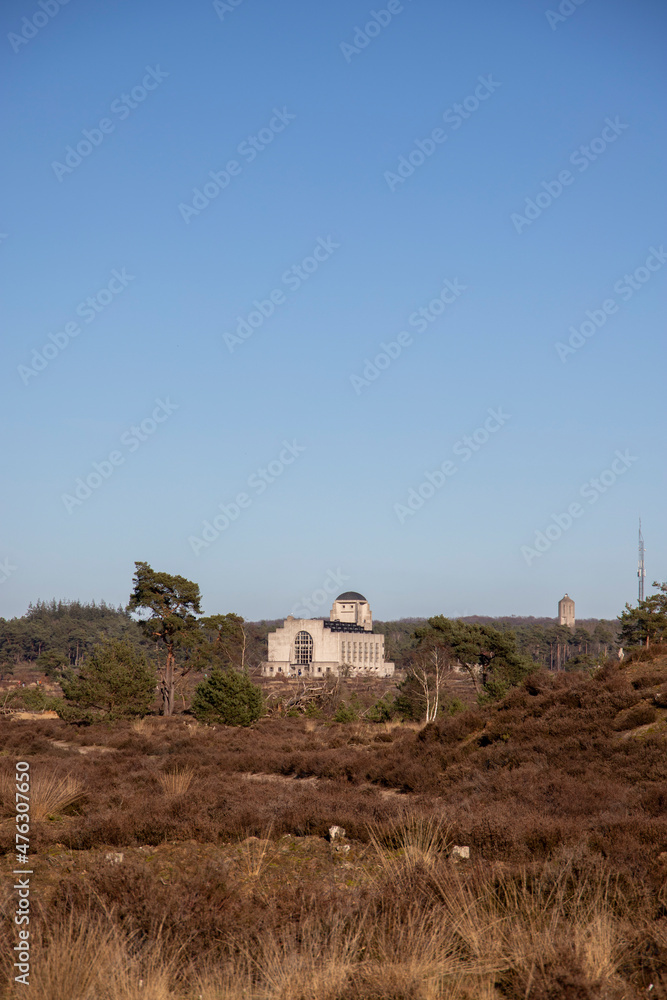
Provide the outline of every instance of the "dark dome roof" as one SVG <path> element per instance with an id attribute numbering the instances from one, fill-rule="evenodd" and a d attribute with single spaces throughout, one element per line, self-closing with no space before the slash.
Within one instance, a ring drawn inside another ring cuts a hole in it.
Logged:
<path id="1" fill-rule="evenodd" d="M 336 599 L 336 601 L 362 601 L 366 602 L 366 598 L 358 592 L 349 591 L 351 592 L 346 592 L 340 595 Z"/>

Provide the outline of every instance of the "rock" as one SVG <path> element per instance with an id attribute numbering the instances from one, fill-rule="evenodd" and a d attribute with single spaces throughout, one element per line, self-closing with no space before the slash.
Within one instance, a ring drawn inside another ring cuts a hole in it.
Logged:
<path id="1" fill-rule="evenodd" d="M 329 828 L 329 840 L 333 842 L 336 838 L 345 838 L 346 833 L 345 829 L 339 826 L 334 825 Z"/>
<path id="2" fill-rule="evenodd" d="M 456 863 L 462 860 L 468 860 L 470 857 L 470 846 L 462 846 L 454 845 L 451 851 L 450 856 L 451 860 Z"/>
<path id="3" fill-rule="evenodd" d="M 124 859 L 124 854 L 121 852 L 107 852 L 105 856 L 106 861 L 112 864 L 121 864 Z"/>

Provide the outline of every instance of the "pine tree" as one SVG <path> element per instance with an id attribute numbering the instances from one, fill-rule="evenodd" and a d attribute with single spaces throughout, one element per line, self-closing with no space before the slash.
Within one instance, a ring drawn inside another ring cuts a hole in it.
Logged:
<path id="1" fill-rule="evenodd" d="M 645 645 L 647 648 L 652 643 L 667 641 L 667 583 L 654 582 L 653 587 L 658 587 L 658 592 L 639 602 L 635 609 L 628 603 L 619 618 L 621 625 L 620 640 L 621 644 L 627 646 Z"/>
<path id="2" fill-rule="evenodd" d="M 165 716 L 172 715 L 174 708 L 175 686 L 175 648 L 180 645 L 198 642 L 199 635 L 197 615 L 201 614 L 199 585 L 183 577 L 155 571 L 146 562 L 135 562 L 134 588 L 128 604 L 128 611 L 149 610 L 150 616 L 139 623 L 146 636 L 156 641 L 162 641 L 166 649 L 166 662 L 161 678 L 162 711 Z"/>
<path id="3" fill-rule="evenodd" d="M 228 669 L 223 671 L 216 667 L 208 678 L 197 686 L 192 705 L 192 712 L 199 721 L 220 723 L 231 726 L 248 726 L 263 714 L 263 700 L 260 688 L 251 681 L 247 674 Z"/>
<path id="4" fill-rule="evenodd" d="M 78 722 L 92 722 L 100 719 L 111 720 L 126 717 L 146 715 L 150 710 L 155 693 L 156 675 L 142 654 L 137 652 L 129 641 L 111 640 L 95 647 L 88 661 L 81 668 L 78 675 L 70 671 L 60 682 L 65 700 L 58 713 L 67 721 Z"/>

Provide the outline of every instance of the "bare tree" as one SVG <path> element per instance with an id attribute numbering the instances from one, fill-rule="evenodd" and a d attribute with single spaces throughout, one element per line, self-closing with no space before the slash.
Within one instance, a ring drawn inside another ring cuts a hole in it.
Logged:
<path id="1" fill-rule="evenodd" d="M 435 645 L 418 652 L 407 669 L 408 676 L 413 678 L 420 690 L 421 697 L 425 706 L 425 719 L 426 723 L 434 721 L 437 717 L 441 702 L 441 696 L 446 686 L 445 678 L 450 669 L 449 656 L 447 650 L 441 646 Z"/>

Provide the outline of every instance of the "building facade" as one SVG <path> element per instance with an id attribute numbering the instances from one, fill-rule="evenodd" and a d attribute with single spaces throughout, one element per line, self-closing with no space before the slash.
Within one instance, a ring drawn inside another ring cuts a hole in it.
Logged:
<path id="1" fill-rule="evenodd" d="M 268 677 L 324 677 L 327 673 L 337 675 L 344 671 L 352 676 L 391 676 L 394 672 L 394 663 L 385 660 L 384 636 L 373 632 L 372 614 L 368 603 L 362 594 L 347 591 L 334 600 L 329 619 L 297 619 L 290 615 L 279 628 L 268 636 L 268 659 L 262 666 L 262 675 Z"/>
<path id="2" fill-rule="evenodd" d="M 573 599 L 566 593 L 563 598 L 559 601 L 558 608 L 558 617 L 559 625 L 563 625 L 574 628 L 575 624 L 575 604 Z"/>

